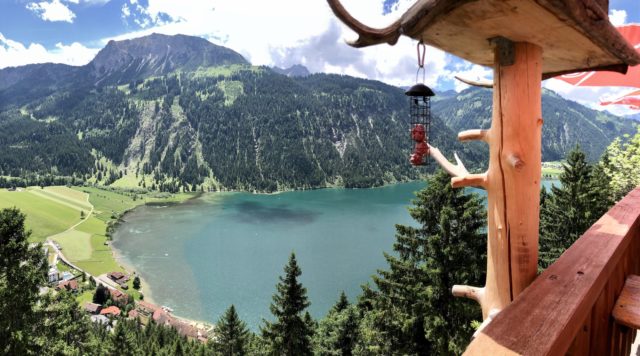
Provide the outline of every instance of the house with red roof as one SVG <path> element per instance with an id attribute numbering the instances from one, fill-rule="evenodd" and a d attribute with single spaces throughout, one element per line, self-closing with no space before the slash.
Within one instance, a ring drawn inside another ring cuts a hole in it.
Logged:
<path id="1" fill-rule="evenodd" d="M 121 311 L 117 306 L 111 306 L 106 308 L 105 308 L 100 311 L 100 315 L 111 316 L 115 317 L 120 315 Z"/>

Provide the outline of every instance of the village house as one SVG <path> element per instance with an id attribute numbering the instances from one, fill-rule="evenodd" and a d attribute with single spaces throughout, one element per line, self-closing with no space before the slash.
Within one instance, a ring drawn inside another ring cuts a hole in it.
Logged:
<path id="1" fill-rule="evenodd" d="M 126 284 L 129 280 L 129 276 L 121 272 L 111 272 L 107 274 L 107 277 L 117 283 L 120 287 L 124 289 L 128 289 L 128 285 Z"/>
<path id="2" fill-rule="evenodd" d="M 56 267 L 54 266 L 55 267 L 51 267 L 48 272 L 48 282 L 50 283 L 54 283 L 60 280 L 60 273 Z"/>
<path id="3" fill-rule="evenodd" d="M 78 287 L 78 282 L 75 280 L 66 280 L 61 282 L 57 285 L 55 289 L 59 291 L 64 290 L 74 292 L 78 292 L 79 286 Z"/>
<path id="4" fill-rule="evenodd" d="M 89 302 L 88 302 L 84 304 L 84 310 L 91 314 L 99 314 L 102 308 L 102 306 L 101 305 Z"/>
<path id="5" fill-rule="evenodd" d="M 174 317 L 169 311 L 164 308 L 145 301 L 138 301 L 136 304 L 136 308 L 128 313 L 128 317 L 131 319 L 139 319 L 139 323 L 146 324 L 149 320 L 153 320 L 156 324 L 175 328 L 179 334 L 193 340 L 198 340 L 201 342 L 206 342 L 207 338 L 206 331 L 201 330 L 187 322 Z"/>
<path id="6" fill-rule="evenodd" d="M 100 315 L 116 317 L 120 315 L 121 313 L 121 309 L 116 306 L 111 306 L 106 308 L 105 308 L 100 311 Z"/>
<path id="7" fill-rule="evenodd" d="M 109 324 L 109 320 L 106 316 L 102 315 L 91 315 L 90 318 L 92 322 L 104 325 L 106 325 L 108 330 L 110 330 Z"/>
<path id="8" fill-rule="evenodd" d="M 128 295 L 120 291 L 120 290 L 109 288 L 110 297 L 113 302 L 120 305 L 126 305 L 128 301 Z"/>

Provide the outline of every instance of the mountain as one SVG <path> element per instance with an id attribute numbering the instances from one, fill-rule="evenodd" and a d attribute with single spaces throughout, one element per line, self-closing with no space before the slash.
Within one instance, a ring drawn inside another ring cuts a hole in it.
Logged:
<path id="1" fill-rule="evenodd" d="M 245 65 L 249 64 L 240 54 L 227 48 L 215 45 L 204 39 L 196 37 L 181 35 L 170 36 L 158 34 L 154 34 L 131 40 L 117 41 L 110 41 L 96 56 L 89 65 L 90 73 L 96 80 L 96 84 L 122 84 L 154 76 L 162 76 L 179 70 L 186 71 L 192 71 L 202 67 L 211 67 L 236 64 Z"/>
<path id="2" fill-rule="evenodd" d="M 41 65 L 1 70 L 0 109 L 0 176 L 65 175 L 103 184 L 130 184 L 166 190 L 206 188 L 268 191 L 332 186 L 367 187 L 400 180 L 414 179 L 435 166 L 415 169 L 407 163 L 413 144 L 407 133 L 409 127 L 406 98 L 401 90 L 383 83 L 344 76 L 320 74 L 288 77 L 265 67 L 252 67 L 237 53 L 194 37 L 152 35 L 138 39 L 109 43 L 87 66 Z M 481 165 L 482 157 L 456 141 L 455 134 L 436 118 L 432 140 L 448 155 L 455 149 L 474 167 Z M 40 85 L 37 76 L 44 71 L 44 85 Z M 300 67 L 294 67 L 293 73 L 300 73 Z"/>
<path id="3" fill-rule="evenodd" d="M 598 160 L 604 150 L 615 137 L 635 133 L 636 125 L 632 122 L 604 112 L 590 109 L 575 102 L 564 99 L 552 91 L 542 89 L 542 116 L 544 120 L 542 135 L 542 161 L 554 161 L 564 159 L 568 151 L 579 144 L 591 162 Z M 457 132 L 469 129 L 486 129 L 490 127 L 492 110 L 492 93 L 491 89 L 469 88 L 454 96 L 435 97 L 432 107 L 434 113 L 440 117 L 452 130 Z"/>
<path id="4" fill-rule="evenodd" d="M 408 165 L 408 157 L 414 146 L 408 135 L 409 126 L 407 100 L 403 90 L 380 82 L 338 75 L 316 74 L 290 77 L 266 67 L 252 66 L 237 53 L 195 37 L 151 35 L 136 39 L 110 43 L 88 64 L 82 67 L 42 64 L 0 70 L 0 184 L 48 184 L 54 181 L 52 177 L 71 176 L 73 181 L 143 187 L 167 191 L 204 189 L 265 191 L 335 186 L 368 187 L 385 183 L 416 178 L 435 169 L 435 164 L 417 168 Z M 590 157 L 597 157 L 614 136 L 629 131 L 629 127 L 604 114 L 599 114 L 545 91 L 545 160 L 558 159 L 578 141 L 589 150 Z M 471 89 L 456 95 L 450 92 L 434 98 L 434 113 L 430 141 L 450 157 L 455 150 L 471 170 L 483 169 L 488 155 L 486 144 L 460 144 L 456 138 L 457 131 L 466 128 L 487 127 L 490 110 L 490 92 Z"/>
<path id="5" fill-rule="evenodd" d="M 636 114 L 635 114 L 627 116 L 624 118 L 635 121 L 640 121 L 640 113 Z"/>
<path id="6" fill-rule="evenodd" d="M 310 75 L 310 73 L 306 67 L 302 65 L 297 64 L 285 69 L 277 67 L 272 67 L 271 69 L 276 73 L 285 75 L 288 77 L 302 77 Z"/>

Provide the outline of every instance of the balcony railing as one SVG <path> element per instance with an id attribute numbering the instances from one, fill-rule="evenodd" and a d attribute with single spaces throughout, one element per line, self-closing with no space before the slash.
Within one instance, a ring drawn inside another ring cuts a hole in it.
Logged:
<path id="1" fill-rule="evenodd" d="M 534 355 L 628 355 L 635 336 L 636 331 L 617 324 L 612 317 L 612 310 L 628 276 L 632 274 L 640 274 L 640 188 L 636 188 L 604 215 L 553 264 L 546 270 L 520 295 L 491 322 L 471 343 L 466 351 L 465 355 L 509 355 L 513 354 Z"/>

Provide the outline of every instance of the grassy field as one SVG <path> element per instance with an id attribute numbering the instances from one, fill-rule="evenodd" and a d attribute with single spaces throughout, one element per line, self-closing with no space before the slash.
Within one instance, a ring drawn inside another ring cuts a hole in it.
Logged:
<path id="1" fill-rule="evenodd" d="M 198 193 L 186 193 L 174 194 L 153 192 L 149 193 L 134 192 L 124 189 L 103 189 L 95 187 L 48 187 L 44 189 L 34 187 L 15 191 L 0 189 L 0 208 L 17 207 L 27 216 L 26 221 L 27 228 L 33 231 L 31 241 L 42 242 L 48 237 L 55 241 L 61 246 L 63 255 L 80 268 L 95 276 L 114 271 L 126 272 L 115 260 L 106 235 L 108 223 L 114 218 L 135 207 L 147 203 L 173 203 L 184 202 Z M 141 294 L 133 288 L 131 279 L 127 293 L 138 299 Z M 86 291 L 77 298 L 83 302 L 91 298 Z M 58 270 L 69 271 L 67 266 L 58 261 Z M 82 214 L 86 219 L 81 219 Z"/>
<path id="2" fill-rule="evenodd" d="M 62 249 L 62 253 L 72 262 L 89 259 L 91 256 L 91 247 L 90 240 L 91 234 L 73 229 L 50 237 L 59 244 Z"/>
<path id="3" fill-rule="evenodd" d="M 542 174 L 543 178 L 546 178 L 557 179 L 559 175 L 563 172 L 562 163 L 561 161 L 554 161 L 550 162 L 542 162 Z"/>
<path id="4" fill-rule="evenodd" d="M 16 207 L 26 214 L 26 224 L 27 228 L 32 230 L 31 242 L 43 242 L 47 236 L 54 235 L 63 232 L 76 223 L 80 221 L 81 202 L 74 202 L 66 198 L 62 198 L 48 192 L 50 188 L 46 188 L 43 192 L 40 188 L 30 188 L 26 190 L 16 191 L 9 191 L 6 189 L 0 189 L 0 209 L 5 208 Z M 65 187 L 58 187 L 67 190 L 71 190 Z"/>
<path id="5" fill-rule="evenodd" d="M 106 222 L 112 219 L 112 215 L 124 212 L 144 203 L 144 201 L 139 199 L 134 200 L 132 196 L 126 194 L 93 187 L 78 187 L 73 189 L 75 189 L 89 194 L 89 201 L 94 207 L 94 213 L 96 217 L 105 222 Z"/>

